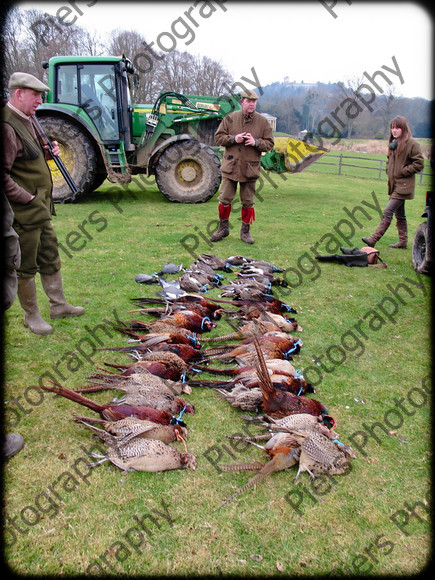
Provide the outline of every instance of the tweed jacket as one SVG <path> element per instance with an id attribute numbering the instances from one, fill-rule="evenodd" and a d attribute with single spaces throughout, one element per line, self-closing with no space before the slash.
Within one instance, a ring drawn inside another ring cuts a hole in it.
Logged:
<path id="1" fill-rule="evenodd" d="M 225 147 L 221 168 L 223 176 L 238 182 L 256 181 L 260 175 L 261 163 L 261 153 L 270 151 L 273 147 L 274 142 L 272 129 L 266 118 L 256 112 L 249 116 L 245 116 L 243 111 L 239 110 L 225 116 L 215 134 L 215 141 L 218 146 Z M 256 146 L 247 146 L 243 143 L 235 143 L 235 135 L 244 132 L 251 133 L 256 140 Z"/>
<path id="2" fill-rule="evenodd" d="M 399 156 L 396 150 L 390 150 L 387 162 L 386 172 L 388 177 L 388 194 L 394 199 L 413 199 L 415 190 L 415 174 L 422 170 L 424 166 L 424 161 L 420 146 L 415 139 L 409 138 Z"/>

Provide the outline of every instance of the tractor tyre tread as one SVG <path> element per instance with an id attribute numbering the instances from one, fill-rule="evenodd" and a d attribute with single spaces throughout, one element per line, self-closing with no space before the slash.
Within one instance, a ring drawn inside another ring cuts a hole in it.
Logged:
<path id="1" fill-rule="evenodd" d="M 418 227 L 414 236 L 412 250 L 412 260 L 413 266 L 416 272 L 426 274 L 430 274 L 431 264 L 431 244 L 428 238 L 428 227 L 427 222 L 423 222 Z"/>
<path id="2" fill-rule="evenodd" d="M 161 193 L 171 202 L 189 204 L 203 203 L 212 198 L 219 188 L 221 181 L 220 161 L 218 156 L 212 148 L 193 139 L 192 141 L 180 141 L 168 147 L 160 156 L 156 168 L 156 182 Z M 187 184 L 181 183 L 177 176 L 177 168 L 181 162 L 191 159 L 201 166 L 202 174 L 198 183 L 191 187 Z"/>
<path id="3" fill-rule="evenodd" d="M 72 178 L 80 190 L 76 195 L 72 192 L 65 181 L 57 179 L 53 185 L 53 201 L 56 203 L 62 203 L 75 202 L 95 189 L 94 185 L 97 177 L 97 158 L 95 149 L 91 140 L 80 128 L 79 126 L 68 120 L 60 117 L 42 117 L 39 119 L 45 131 L 51 140 L 57 140 L 62 149 L 62 145 L 68 149 L 68 153 L 72 158 L 71 168 L 66 162 L 66 166 Z"/>

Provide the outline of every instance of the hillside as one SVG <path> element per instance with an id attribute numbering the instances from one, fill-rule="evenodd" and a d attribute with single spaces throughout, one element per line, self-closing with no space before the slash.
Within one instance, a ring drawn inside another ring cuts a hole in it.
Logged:
<path id="1" fill-rule="evenodd" d="M 328 125 L 328 129 L 343 138 L 388 139 L 389 124 L 392 118 L 397 115 L 405 116 L 409 121 L 413 135 L 419 138 L 431 138 L 431 109 L 433 102 L 419 97 L 407 98 L 395 94 L 395 90 L 392 86 L 389 93 L 377 94 L 370 107 L 366 107 L 359 101 L 355 100 L 355 89 L 340 83 L 319 83 L 289 82 L 276 82 L 257 89 L 260 96 L 258 110 L 277 117 L 277 131 L 296 135 L 304 129 L 322 135 L 322 120 L 329 119 L 324 125 Z"/>

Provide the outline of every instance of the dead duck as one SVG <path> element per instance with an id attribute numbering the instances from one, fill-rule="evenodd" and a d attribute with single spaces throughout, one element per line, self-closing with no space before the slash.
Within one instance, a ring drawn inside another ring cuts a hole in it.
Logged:
<path id="1" fill-rule="evenodd" d="M 220 270 L 229 273 L 233 271 L 230 267 L 230 263 L 225 260 L 221 259 L 216 256 L 209 254 L 201 254 L 197 261 L 206 264 L 215 270 Z"/>

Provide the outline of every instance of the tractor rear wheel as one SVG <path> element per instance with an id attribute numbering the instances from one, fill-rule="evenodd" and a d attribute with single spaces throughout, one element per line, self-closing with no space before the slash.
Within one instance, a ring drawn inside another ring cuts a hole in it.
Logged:
<path id="1" fill-rule="evenodd" d="M 205 202 L 211 198 L 219 188 L 221 180 L 220 163 L 219 158 L 212 148 L 195 140 L 185 140 L 171 145 L 161 154 L 156 167 L 156 181 L 159 189 L 168 200 L 173 202 L 193 204 Z"/>
<path id="2" fill-rule="evenodd" d="M 53 199 L 55 203 L 74 202 L 94 189 L 97 177 L 97 157 L 91 139 L 81 131 L 79 127 L 66 119 L 54 117 L 41 117 L 39 120 L 50 140 L 58 142 L 61 152 L 61 160 L 80 191 L 77 195 L 72 192 L 64 179 L 60 171 L 52 160 L 48 160 L 53 182 Z"/>
<path id="3" fill-rule="evenodd" d="M 418 227 L 414 236 L 412 250 L 412 261 L 415 271 L 425 274 L 429 274 L 431 267 L 431 241 L 429 237 L 428 226 L 427 222 L 423 222 Z"/>

